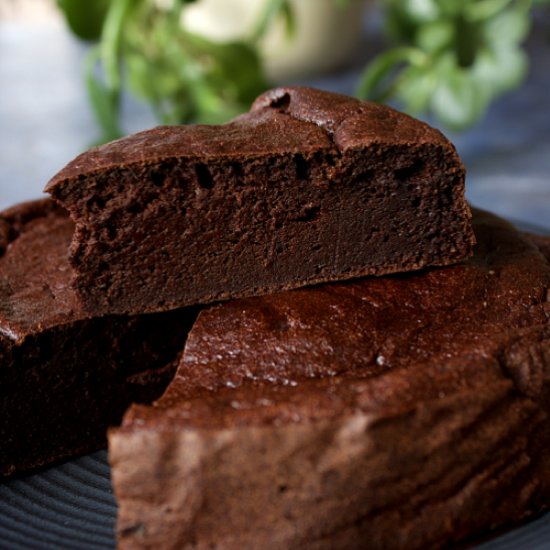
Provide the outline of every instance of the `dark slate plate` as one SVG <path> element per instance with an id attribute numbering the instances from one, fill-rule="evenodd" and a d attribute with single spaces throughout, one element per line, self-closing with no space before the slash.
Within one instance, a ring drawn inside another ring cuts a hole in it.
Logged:
<path id="1" fill-rule="evenodd" d="M 0 483 L 0 550 L 41 550 L 46 549 L 73 550 L 100 550 L 115 548 L 114 530 L 116 515 L 116 506 L 112 491 L 106 451 L 96 453 L 53 467 L 36 474 Z M 515 550 L 519 548 L 533 550 L 547 550 L 550 546 L 550 512 L 543 516 L 522 526 L 482 544 L 475 546 L 476 550 Z M 550 230 L 544 230 L 525 223 L 517 223 L 523 230 L 550 235 Z"/>
<path id="2" fill-rule="evenodd" d="M 0 548 L 8 550 L 59 549 L 99 550 L 114 548 L 114 527 L 116 515 L 116 506 L 111 487 L 110 474 L 106 451 L 101 451 L 50 468 L 39 473 L 7 481 L 0 485 Z"/>

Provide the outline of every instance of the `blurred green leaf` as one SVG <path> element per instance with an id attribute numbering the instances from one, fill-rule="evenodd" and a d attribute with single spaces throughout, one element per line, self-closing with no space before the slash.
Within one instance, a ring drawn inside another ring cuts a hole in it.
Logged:
<path id="1" fill-rule="evenodd" d="M 524 80 L 527 70 L 527 57 L 521 45 L 531 28 L 530 11 L 534 3 L 530 0 L 398 0 L 383 0 L 385 13 L 395 45 L 372 60 L 364 71 L 357 90 L 357 95 L 378 100 L 396 99 L 409 112 L 416 113 L 420 111 L 431 112 L 444 124 L 455 129 L 462 129 L 472 124 L 482 116 L 492 101 L 501 94 L 518 86 Z M 414 58 L 407 56 L 410 51 L 416 51 Z M 547 4 L 550 0 L 538 0 Z"/>
<path id="2" fill-rule="evenodd" d="M 487 91 L 475 81 L 466 69 L 455 70 L 452 59 L 446 59 L 441 61 L 447 67 L 440 67 L 440 78 L 433 93 L 432 106 L 434 114 L 447 126 L 454 129 L 460 129 L 469 125 L 479 118 L 485 110 L 487 103 Z"/>
<path id="3" fill-rule="evenodd" d="M 252 33 L 251 38 L 252 42 L 256 42 L 262 38 L 278 17 L 282 15 L 287 25 L 287 32 L 294 27 L 293 9 L 289 0 L 265 0 L 265 7 L 259 19 L 255 29 Z"/>
<path id="4" fill-rule="evenodd" d="M 397 95 L 403 104 L 406 111 L 413 114 L 417 114 L 427 110 L 433 95 L 437 82 L 437 74 L 432 70 L 428 70 L 423 67 L 410 66 L 403 70 L 397 81 L 396 97 Z"/>
<path id="5" fill-rule="evenodd" d="M 65 17 L 71 29 L 75 35 L 82 39 L 92 41 L 100 38 L 104 21 L 110 4 L 110 0 L 57 0 L 58 5 Z"/>
<path id="6" fill-rule="evenodd" d="M 526 54 L 519 48 L 507 46 L 492 50 L 488 49 L 481 52 L 475 65 L 472 71 L 473 77 L 480 81 L 486 82 L 490 85 L 494 95 L 495 95 L 513 88 L 520 84 L 526 76 L 528 64 Z"/>
<path id="7" fill-rule="evenodd" d="M 125 59 L 128 82 L 130 87 L 138 97 L 145 100 L 154 102 L 158 101 L 155 83 L 156 77 L 154 69 L 141 54 L 134 52 L 127 52 Z"/>
<path id="8" fill-rule="evenodd" d="M 455 36 L 454 33 L 454 27 L 449 20 L 437 20 L 439 21 L 430 22 L 425 24 L 419 28 L 417 36 L 418 44 L 421 49 L 429 53 L 434 53 L 451 46 Z"/>
<path id="9" fill-rule="evenodd" d="M 467 5 L 465 11 L 465 16 L 472 21 L 488 20 L 499 14 L 515 0 L 480 0 L 477 2 L 472 2 Z"/>
<path id="10" fill-rule="evenodd" d="M 100 59 L 100 53 L 99 48 L 94 48 L 89 52 L 85 61 L 85 81 L 87 88 L 89 97 L 95 114 L 102 130 L 102 134 L 98 141 L 100 143 L 117 139 L 123 135 L 118 123 L 119 100 L 120 100 L 119 94 L 108 88 L 99 78 L 96 74 L 97 65 Z"/>
<path id="11" fill-rule="evenodd" d="M 395 72 L 401 66 L 405 65 L 422 66 L 426 63 L 427 57 L 421 50 L 409 47 L 403 47 L 389 50 L 381 54 L 370 63 L 361 75 L 356 91 L 357 95 L 362 98 L 370 99 L 374 101 L 383 101 L 393 93 L 394 79 Z"/>
<path id="12" fill-rule="evenodd" d="M 112 0 L 107 12 L 103 26 L 100 46 L 101 58 L 107 83 L 112 89 L 118 91 L 121 86 L 120 63 L 120 58 L 122 51 L 122 45 L 124 26 L 134 2 L 134 0 Z"/>
<path id="13" fill-rule="evenodd" d="M 440 17 L 440 8 L 438 0 L 389 0 L 389 6 L 394 17 L 397 16 L 407 20 L 411 23 L 416 25 L 437 21 Z"/>
<path id="14" fill-rule="evenodd" d="M 526 39 L 530 29 L 530 11 L 521 5 L 519 5 L 497 15 L 487 22 L 485 28 L 486 35 L 488 42 L 495 44 L 506 43 L 519 44 Z"/>

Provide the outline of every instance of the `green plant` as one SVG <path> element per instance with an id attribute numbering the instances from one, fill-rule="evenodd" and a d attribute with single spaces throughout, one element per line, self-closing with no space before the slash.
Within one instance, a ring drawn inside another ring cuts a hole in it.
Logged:
<path id="1" fill-rule="evenodd" d="M 76 35 L 85 40 L 96 40 L 100 38 L 103 25 L 111 0 L 95 0 L 84 2 L 81 0 L 58 0 L 58 5 L 64 14 L 68 24 L 71 29 Z"/>
<path id="2" fill-rule="evenodd" d="M 100 41 L 91 50 L 86 61 L 85 76 L 91 103 L 102 131 L 101 143 L 124 135 L 120 122 L 121 95 L 125 89 L 150 105 L 161 123 L 222 122 L 246 110 L 252 100 L 269 86 L 264 76 L 258 45 L 276 20 L 283 17 L 288 34 L 295 31 L 291 0 L 265 0 L 264 11 L 248 37 L 238 41 L 219 43 L 190 32 L 182 25 L 182 12 L 192 0 L 57 0 L 72 30 L 81 38 Z M 384 14 L 386 34 L 392 45 L 368 64 L 357 87 L 357 96 L 378 101 L 396 100 L 403 109 L 413 114 L 430 113 L 445 125 L 454 129 L 463 129 L 478 120 L 497 96 L 519 85 L 527 72 L 527 60 L 522 44 L 530 29 L 530 14 L 534 5 L 546 3 L 550 0 L 380 0 Z M 351 0 L 332 0 L 343 8 Z"/>
<path id="3" fill-rule="evenodd" d="M 119 138 L 124 133 L 120 125 L 120 111 L 122 91 L 127 89 L 151 106 L 160 122 L 168 124 L 196 121 L 207 123 L 222 122 L 246 110 L 252 100 L 269 86 L 264 77 L 256 46 L 276 17 L 283 15 L 290 29 L 292 21 L 288 0 L 268 0 L 255 30 L 247 40 L 217 43 L 187 31 L 181 24 L 181 12 L 192 0 L 174 0 L 167 2 L 151 0 L 97 0 L 84 3 L 79 0 L 59 0 L 59 5 L 63 10 L 74 32 L 85 39 L 99 39 L 99 44 L 91 49 L 85 64 L 85 78 L 91 103 L 102 132 L 99 143 Z"/>
<path id="4" fill-rule="evenodd" d="M 530 28 L 530 16 L 533 5 L 544 1 L 518 0 L 383 0 L 387 34 L 394 45 L 375 58 L 364 71 L 356 93 L 361 97 L 381 101 L 396 99 L 405 110 L 413 114 L 429 112 L 446 126 L 455 129 L 462 129 L 476 122 L 485 112 L 490 103 L 499 95 L 518 86 L 524 79 L 527 68 L 527 60 L 522 44 Z"/>

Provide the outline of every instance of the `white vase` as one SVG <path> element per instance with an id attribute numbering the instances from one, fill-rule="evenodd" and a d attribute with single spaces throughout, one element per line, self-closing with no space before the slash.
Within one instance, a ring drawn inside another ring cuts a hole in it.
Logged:
<path id="1" fill-rule="evenodd" d="M 295 18 L 295 32 L 289 36 L 285 29 L 283 21 L 278 21 L 269 32 L 260 45 L 260 52 L 263 59 L 268 77 L 274 80 L 284 80 L 301 78 L 333 70 L 345 64 L 350 58 L 360 42 L 362 28 L 365 0 L 351 0 L 346 7 L 342 7 L 334 0 L 291 0 Z M 252 33 L 267 0 L 201 0 L 190 5 L 184 10 L 182 23 L 191 31 L 220 42 L 246 38 Z"/>

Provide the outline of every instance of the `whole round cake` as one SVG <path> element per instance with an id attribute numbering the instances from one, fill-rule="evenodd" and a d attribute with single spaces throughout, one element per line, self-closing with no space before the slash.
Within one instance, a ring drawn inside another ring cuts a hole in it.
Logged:
<path id="1" fill-rule="evenodd" d="M 203 311 L 191 331 L 177 375 L 162 398 L 152 406 L 132 406 L 120 427 L 110 432 L 110 459 L 119 507 L 118 536 L 120 548 L 434 548 L 473 538 L 538 513 L 549 498 L 548 368 L 550 364 L 550 263 L 540 249 L 549 249 L 542 238 L 534 241 L 497 217 L 477 211 L 473 221 L 478 243 L 473 258 L 456 266 L 320 286 L 220 304 Z"/>

